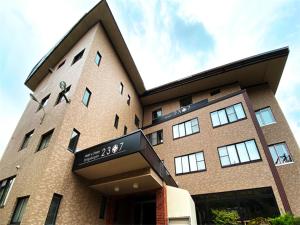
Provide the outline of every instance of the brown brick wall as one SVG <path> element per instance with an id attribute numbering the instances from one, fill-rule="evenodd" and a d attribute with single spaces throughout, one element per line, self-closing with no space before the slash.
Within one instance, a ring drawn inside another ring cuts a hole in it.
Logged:
<path id="1" fill-rule="evenodd" d="M 270 106 L 275 117 L 276 123 L 262 127 L 263 132 L 268 145 L 274 144 L 276 143 L 285 142 L 293 158 L 294 163 L 285 165 L 275 166 L 278 172 L 286 193 L 293 213 L 298 216 L 300 215 L 300 188 L 298 188 L 300 185 L 300 154 L 299 147 L 288 124 L 280 107 L 273 93 L 269 87 L 265 85 L 253 88 L 247 90 L 255 111 L 256 110 Z"/>

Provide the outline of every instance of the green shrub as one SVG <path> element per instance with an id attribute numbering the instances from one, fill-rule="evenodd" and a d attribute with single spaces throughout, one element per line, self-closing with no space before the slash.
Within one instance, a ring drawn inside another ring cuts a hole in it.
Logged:
<path id="1" fill-rule="evenodd" d="M 238 225 L 239 216 L 237 211 L 233 210 L 212 210 L 213 218 L 213 222 L 217 225 Z"/>
<path id="2" fill-rule="evenodd" d="M 253 219 L 246 225 L 270 225 L 270 223 L 267 219 L 262 217 L 258 217 L 258 218 Z"/>
<path id="3" fill-rule="evenodd" d="M 270 219 L 270 223 L 273 225 L 295 225 L 295 220 L 293 216 L 294 215 L 288 214 L 284 214 L 278 217 L 274 218 L 272 218 Z"/>
<path id="4" fill-rule="evenodd" d="M 294 217 L 294 225 L 300 225 L 300 217 L 296 217 L 295 219 Z"/>

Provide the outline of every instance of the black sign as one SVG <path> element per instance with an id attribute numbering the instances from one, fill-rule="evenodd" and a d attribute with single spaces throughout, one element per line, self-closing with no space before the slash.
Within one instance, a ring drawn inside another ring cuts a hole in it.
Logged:
<path id="1" fill-rule="evenodd" d="M 78 169 L 99 163 L 116 158 L 138 151 L 140 148 L 140 138 L 141 132 L 137 132 L 114 140 L 97 145 L 76 153 L 75 158 L 73 169 Z"/>

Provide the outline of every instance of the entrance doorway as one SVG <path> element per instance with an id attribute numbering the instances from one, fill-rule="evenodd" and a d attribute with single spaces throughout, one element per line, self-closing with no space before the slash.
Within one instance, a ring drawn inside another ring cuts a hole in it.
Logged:
<path id="1" fill-rule="evenodd" d="M 124 197 L 121 197 L 116 200 L 115 209 L 114 224 L 118 224 L 143 225 L 156 225 L 156 202 L 155 193 L 145 193 L 141 195 L 132 195 Z"/>

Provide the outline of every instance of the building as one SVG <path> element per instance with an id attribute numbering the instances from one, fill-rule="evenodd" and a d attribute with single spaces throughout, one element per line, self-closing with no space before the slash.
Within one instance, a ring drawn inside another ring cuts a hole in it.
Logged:
<path id="1" fill-rule="evenodd" d="M 289 48 L 279 49 L 244 59 L 206 71 L 148 90 L 147 91 L 108 6 L 103 0 L 87 13 L 47 55 L 34 67 L 24 84 L 34 93 L 14 132 L 0 163 L 0 224 L 185 224 L 211 224 L 211 209 L 237 209 L 242 221 L 261 216 L 274 216 L 287 212 L 300 216 L 300 162 L 299 147 L 275 98 L 275 94 L 289 53 Z"/>

